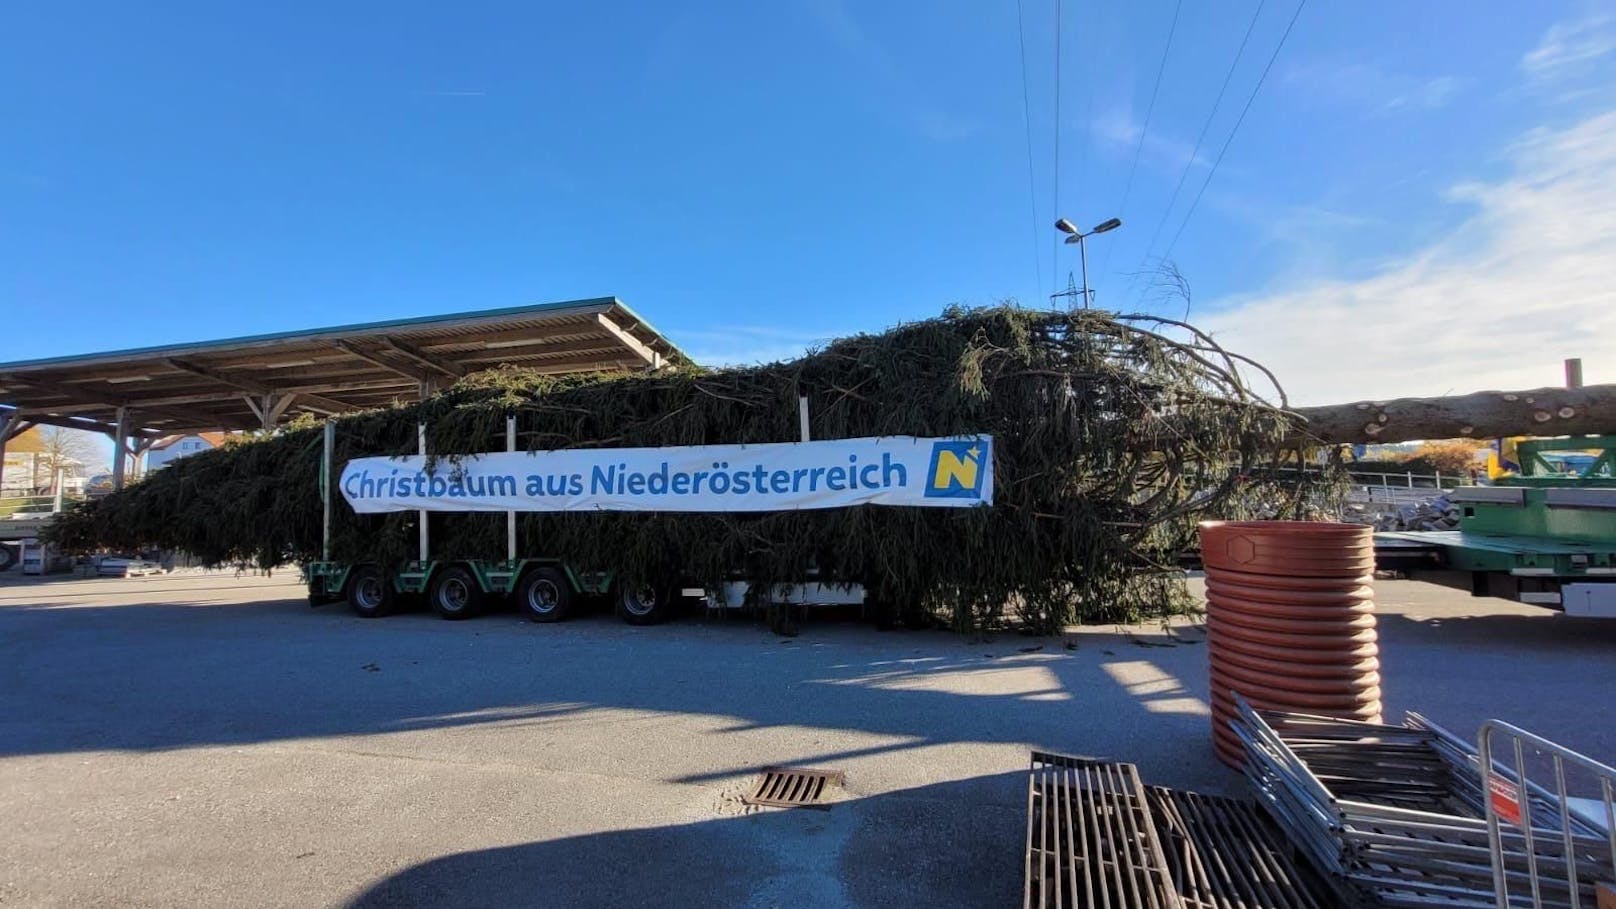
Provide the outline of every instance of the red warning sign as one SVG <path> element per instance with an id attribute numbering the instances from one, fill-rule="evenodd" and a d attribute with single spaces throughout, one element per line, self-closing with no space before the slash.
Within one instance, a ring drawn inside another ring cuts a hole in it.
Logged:
<path id="1" fill-rule="evenodd" d="M 1497 817 L 1512 824 L 1519 826 L 1522 820 L 1518 787 L 1495 773 L 1490 773 L 1488 780 L 1489 799 L 1492 810 Z"/>

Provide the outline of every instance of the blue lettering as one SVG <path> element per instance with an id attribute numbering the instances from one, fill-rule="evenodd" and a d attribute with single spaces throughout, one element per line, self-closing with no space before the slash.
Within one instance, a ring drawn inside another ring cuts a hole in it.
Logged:
<path id="1" fill-rule="evenodd" d="M 637 496 L 645 494 L 646 490 L 646 478 L 644 474 L 636 472 L 628 475 L 626 482 L 627 490 L 629 494 Z"/>
<path id="2" fill-rule="evenodd" d="M 356 481 L 361 483 L 361 488 L 363 488 L 363 477 L 368 477 L 368 470 L 358 475 L 349 475 L 344 484 L 344 490 L 349 499 L 355 499 L 364 497 L 364 493 L 355 491 L 354 484 Z"/>
<path id="3" fill-rule="evenodd" d="M 730 476 L 727 472 L 720 471 L 712 474 L 709 480 L 709 487 L 712 493 L 719 495 L 727 494 L 731 489 Z M 720 481 L 722 481 L 722 488 L 720 488 Z"/>
<path id="4" fill-rule="evenodd" d="M 545 492 L 551 496 L 560 496 L 566 493 L 569 479 L 567 475 L 561 475 L 557 474 L 548 476 L 545 481 Z"/>
<path id="5" fill-rule="evenodd" d="M 884 452 L 882 456 L 883 461 L 882 470 L 882 485 L 888 487 L 893 486 L 892 477 L 895 472 L 897 478 L 896 485 L 902 487 L 907 485 L 906 467 L 902 464 L 893 462 L 890 453 Z"/>
<path id="6" fill-rule="evenodd" d="M 859 469 L 859 474 L 858 479 L 863 488 L 875 488 L 878 484 L 878 479 L 872 479 L 872 475 L 878 474 L 881 466 L 874 464 L 869 464 Z"/>
<path id="7" fill-rule="evenodd" d="M 581 474 L 574 474 L 569 478 L 568 489 L 569 493 L 574 496 L 579 496 L 583 494 L 584 490 L 583 479 Z"/>
<path id="8" fill-rule="evenodd" d="M 783 470 L 776 470 L 770 476 L 770 490 L 776 494 L 784 494 L 790 491 L 790 472 Z"/>
<path id="9" fill-rule="evenodd" d="M 647 481 L 646 490 L 649 494 L 659 496 L 666 495 L 669 484 L 669 463 L 665 461 L 660 464 L 658 471 L 650 475 Z"/>
<path id="10" fill-rule="evenodd" d="M 814 467 L 810 474 L 809 491 L 817 491 L 818 484 L 826 472 L 826 468 L 822 467 Z"/>
<path id="11" fill-rule="evenodd" d="M 532 498 L 544 495 L 543 476 L 534 474 L 526 477 L 525 496 Z"/>
<path id="12" fill-rule="evenodd" d="M 412 490 L 412 486 L 407 482 L 399 484 L 397 492 L 397 497 L 402 498 L 410 497 Z"/>
<path id="13" fill-rule="evenodd" d="M 710 475 L 707 471 L 694 471 L 692 474 L 692 486 L 691 491 L 692 495 L 701 495 L 701 490 L 702 480 Z"/>
<path id="14" fill-rule="evenodd" d="M 446 480 L 439 476 L 433 476 L 430 480 L 429 487 L 431 496 L 436 497 L 443 497 L 446 493 L 448 484 Z"/>
<path id="15" fill-rule="evenodd" d="M 602 467 L 597 465 L 592 468 L 590 491 L 592 495 L 611 494 L 616 472 L 615 467 Z"/>
<path id="16" fill-rule="evenodd" d="M 670 488 L 673 494 L 678 495 L 687 495 L 690 491 L 690 477 L 687 473 L 681 472 L 673 474 L 670 483 Z"/>
<path id="17" fill-rule="evenodd" d="M 517 484 L 514 476 L 505 475 L 487 478 L 486 489 L 486 494 L 492 496 L 498 496 L 515 497 Z"/>
<path id="18" fill-rule="evenodd" d="M 736 470 L 733 476 L 732 492 L 737 495 L 744 495 L 751 491 L 751 482 L 752 478 L 751 474 L 741 470 Z"/>
<path id="19" fill-rule="evenodd" d="M 793 473 L 792 492 L 800 492 L 803 481 L 811 471 L 805 468 L 800 469 L 796 469 Z"/>
<path id="20" fill-rule="evenodd" d="M 839 466 L 829 468 L 826 472 L 826 487 L 831 490 L 836 491 L 841 491 L 846 489 L 846 479 L 847 473 L 845 468 Z"/>

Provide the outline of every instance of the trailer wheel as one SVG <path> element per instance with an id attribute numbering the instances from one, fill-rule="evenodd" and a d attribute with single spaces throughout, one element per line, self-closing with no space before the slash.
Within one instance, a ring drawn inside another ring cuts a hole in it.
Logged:
<path id="1" fill-rule="evenodd" d="M 432 606 L 443 619 L 459 620 L 471 617 L 481 612 L 484 598 L 482 588 L 470 571 L 458 566 L 451 566 L 437 573 L 430 584 L 428 598 Z"/>
<path id="2" fill-rule="evenodd" d="M 392 587 L 379 569 L 373 566 L 365 565 L 352 569 L 346 587 L 346 599 L 353 612 L 364 618 L 376 618 L 391 614 L 396 607 L 396 596 Z"/>
<path id="3" fill-rule="evenodd" d="M 541 567 L 531 570 L 523 575 L 516 589 L 516 601 L 519 607 L 531 621 L 545 623 L 562 621 L 570 615 L 573 605 L 573 591 L 564 573 L 556 567 Z"/>
<path id="4" fill-rule="evenodd" d="M 673 585 L 663 583 L 622 581 L 618 584 L 616 608 L 618 616 L 625 622 L 632 625 L 648 625 L 660 623 L 670 616 L 673 604 Z"/>

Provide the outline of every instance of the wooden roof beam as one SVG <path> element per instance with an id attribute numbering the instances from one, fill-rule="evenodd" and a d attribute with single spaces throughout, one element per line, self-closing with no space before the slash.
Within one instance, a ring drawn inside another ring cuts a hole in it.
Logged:
<path id="1" fill-rule="evenodd" d="M 390 349 L 420 364 L 456 379 L 466 376 L 466 370 L 441 358 L 427 353 L 412 345 L 387 336 L 382 336 L 378 339 Z"/>
<path id="2" fill-rule="evenodd" d="M 214 369 L 175 358 L 165 358 L 164 363 L 174 369 L 194 375 L 210 379 L 234 389 L 260 395 L 275 393 L 275 389 L 267 385 L 245 377 L 231 376 Z"/>
<path id="3" fill-rule="evenodd" d="M 30 377 L 7 377 L 8 384 L 21 384 L 72 402 L 65 406 L 97 409 L 105 407 L 122 407 L 182 423 L 189 423 L 195 419 L 195 414 L 178 411 L 168 411 L 161 406 L 136 403 L 123 396 L 105 396 L 88 394 L 81 390 Z M 48 406 L 40 408 L 49 411 L 55 409 Z"/>
<path id="4" fill-rule="evenodd" d="M 365 350 L 350 342 L 341 340 L 334 340 L 331 345 L 342 350 L 357 358 L 388 371 L 417 382 L 421 381 L 422 377 L 418 372 L 408 370 L 371 352 Z"/>
<path id="5" fill-rule="evenodd" d="M 20 418 L 34 424 L 41 424 L 101 433 L 111 435 L 116 432 L 116 425 L 98 420 L 76 419 L 44 413 L 27 412 L 20 414 Z M 142 427 L 127 430 L 129 435 L 156 438 L 172 434 L 172 431 Z"/>
<path id="6" fill-rule="evenodd" d="M 598 313 L 595 317 L 596 322 L 610 335 L 617 339 L 621 344 L 643 359 L 646 365 L 654 369 L 660 367 L 665 361 L 663 355 L 644 343 L 627 329 L 615 322 L 604 313 Z"/>

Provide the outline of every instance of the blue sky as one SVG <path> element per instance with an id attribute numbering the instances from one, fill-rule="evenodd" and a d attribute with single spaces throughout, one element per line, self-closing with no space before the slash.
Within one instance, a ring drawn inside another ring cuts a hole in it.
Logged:
<path id="1" fill-rule="evenodd" d="M 1078 263 L 1050 228 L 1057 213 L 1085 226 L 1118 215 L 1125 227 L 1090 243 L 1090 272 L 1101 307 L 1183 313 L 1135 275 L 1165 250 L 1297 7 L 1291 1 L 1223 2 L 1174 4 L 1065 2 L 1057 130 L 1054 0 L 1022 0 L 1027 108 L 1015 2 L 782 2 L 695 4 L 13 4 L 0 14 L 0 305 L 8 315 L 0 360 L 601 295 L 619 295 L 699 358 L 730 363 L 790 355 L 816 340 L 927 316 L 954 302 L 1042 304 Z M 1615 332 L 1598 331 L 1616 285 L 1616 195 L 1600 188 L 1616 133 L 1616 23 L 1590 3 L 1499 4 L 1483 15 L 1472 2 L 1334 3 L 1308 2 L 1171 255 L 1195 289 L 1193 314 L 1236 347 L 1274 363 L 1291 389 L 1312 402 L 1556 381 L 1561 355 L 1588 357 L 1590 379 L 1616 378 Z M 1496 321 L 1534 349 L 1478 357 Z M 1249 24 L 1252 33 L 1215 115 L 1213 101 Z"/>

